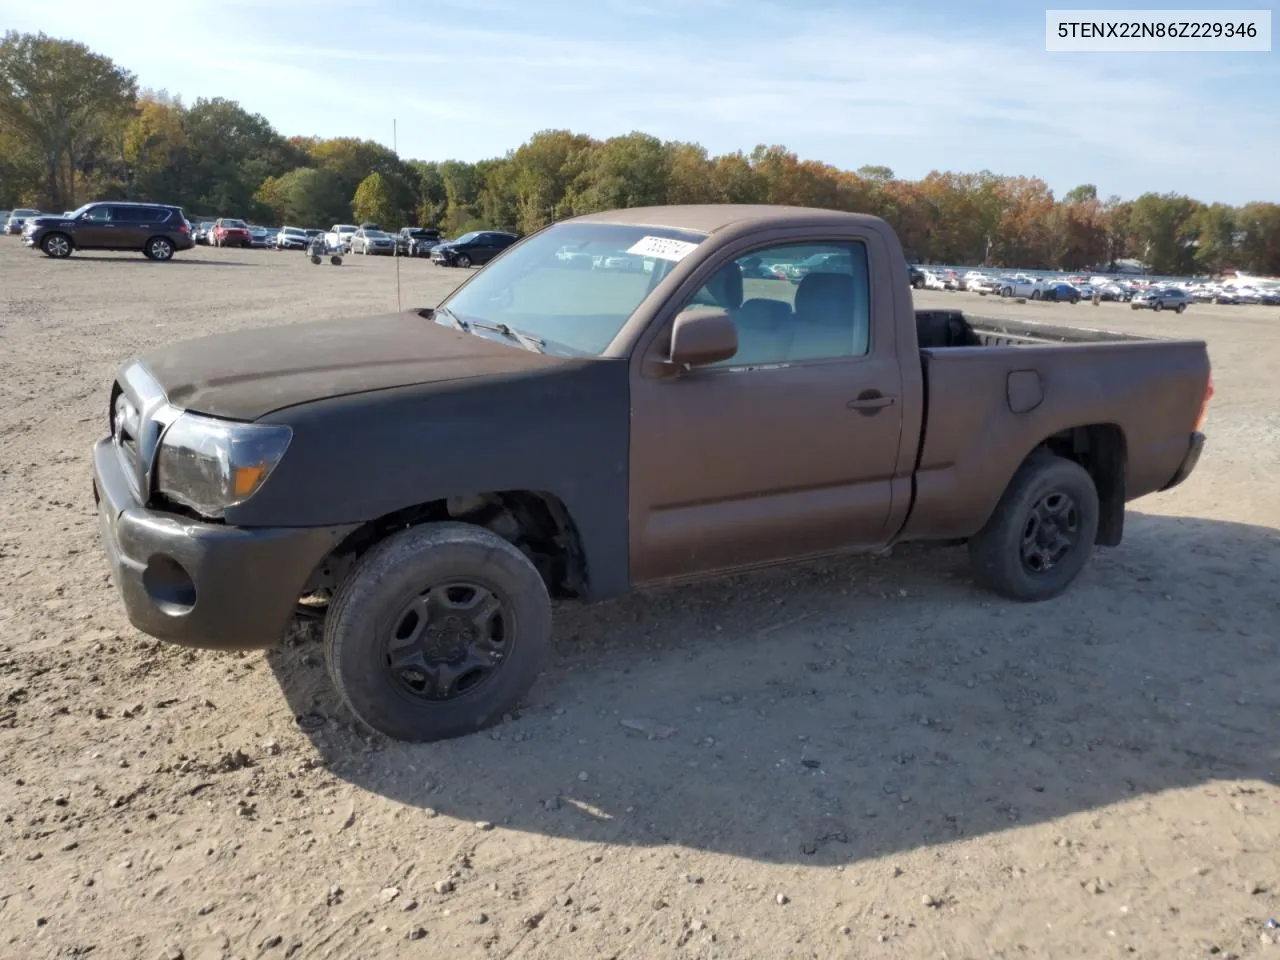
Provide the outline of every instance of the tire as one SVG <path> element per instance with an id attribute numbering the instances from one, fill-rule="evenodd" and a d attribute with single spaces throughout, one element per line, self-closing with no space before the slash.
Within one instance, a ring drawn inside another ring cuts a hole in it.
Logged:
<path id="1" fill-rule="evenodd" d="M 49 257 L 55 259 L 63 259 L 69 257 L 72 251 L 72 244 L 70 238 L 62 233 L 50 233 L 41 241 L 41 250 Z"/>
<path id="2" fill-rule="evenodd" d="M 330 257 L 330 261 L 331 265 L 338 266 L 342 265 L 343 259 L 340 255 L 334 255 Z"/>
<path id="3" fill-rule="evenodd" d="M 1073 305 L 1077 305 L 1080 301 L 1080 296 L 1072 296 L 1069 302 Z"/>
<path id="4" fill-rule="evenodd" d="M 1159 300 L 1154 300 L 1152 307 L 1153 311 L 1158 312 L 1163 311 L 1163 303 Z"/>
<path id="5" fill-rule="evenodd" d="M 1175 312 L 1179 314 L 1183 313 L 1186 309 L 1187 304 L 1180 304 L 1175 308 Z"/>
<path id="6" fill-rule="evenodd" d="M 164 262 L 171 260 L 175 252 L 174 244 L 166 238 L 157 236 L 148 239 L 144 245 L 143 251 L 145 256 L 155 261 Z"/>
<path id="7" fill-rule="evenodd" d="M 1077 577 L 1091 556 L 1099 520 L 1099 499 L 1093 479 L 1081 465 L 1045 452 L 1034 454 L 1017 470 L 984 528 L 968 541 L 968 551 L 975 581 L 1003 597 L 1023 602 L 1040 602 L 1061 594 Z M 1036 518 L 1054 510 L 1055 502 L 1065 509 L 1058 519 L 1063 526 L 1070 524 L 1066 548 L 1056 535 L 1048 545 L 1038 543 L 1039 535 L 1049 537 L 1063 528 Z M 1034 525 L 1038 542 L 1025 543 Z M 1034 558 L 1038 554 L 1044 567 L 1037 570 Z"/>
<path id="8" fill-rule="evenodd" d="M 1012 287 L 1005 287 L 1000 289 L 999 295 L 1002 297 L 1012 297 Z"/>
<path id="9" fill-rule="evenodd" d="M 1041 292 L 1037 290 L 1033 290 L 1030 296 L 1030 300 L 1036 301 L 1041 299 Z"/>
<path id="10" fill-rule="evenodd" d="M 464 268 L 468 268 L 472 266 L 472 261 L 469 255 L 464 253 L 458 255 L 455 262 L 457 267 Z"/>
<path id="11" fill-rule="evenodd" d="M 322 259 L 319 255 L 314 255 L 309 258 L 313 264 L 318 265 L 322 263 Z"/>
<path id="12" fill-rule="evenodd" d="M 485 528 L 469 524 L 450 522 L 427 524 L 404 531 L 376 545 L 358 563 L 337 592 L 325 621 L 325 654 L 330 676 L 345 704 L 364 725 L 388 737 L 409 742 L 428 742 L 470 734 L 487 726 L 511 711 L 535 681 L 551 650 L 552 620 L 548 591 L 537 569 L 517 547 Z M 394 644 L 396 630 L 421 634 L 433 609 L 446 611 L 442 624 L 458 656 L 452 663 L 434 657 L 419 636 L 412 645 Z M 468 604 L 492 605 L 497 600 L 497 611 L 464 626 Z M 398 673 L 389 665 L 391 650 L 405 651 L 405 662 Z M 457 692 L 455 688 L 470 677 L 481 678 L 474 684 Z M 477 664 L 469 670 L 457 661 L 470 655 Z"/>
<path id="13" fill-rule="evenodd" d="M 1136 303 L 1131 303 L 1130 305 L 1132 310 L 1136 310 L 1140 309 L 1140 305 Z"/>

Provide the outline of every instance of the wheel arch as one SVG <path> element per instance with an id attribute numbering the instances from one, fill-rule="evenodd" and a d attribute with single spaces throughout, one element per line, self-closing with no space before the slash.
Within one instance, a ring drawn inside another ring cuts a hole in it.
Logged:
<path id="1" fill-rule="evenodd" d="M 502 490 L 442 498 L 408 506 L 363 523 L 349 534 L 315 568 L 302 595 L 330 592 L 340 584 L 357 560 L 377 544 L 402 530 L 428 523 L 450 521 L 470 523 L 490 530 L 519 548 L 537 568 L 553 598 L 584 597 L 590 593 L 589 566 L 584 541 L 578 525 L 563 500 L 553 492 L 529 490 Z"/>
<path id="2" fill-rule="evenodd" d="M 1099 496 L 1099 522 L 1095 545 L 1116 546 L 1122 541 L 1126 498 L 1127 442 L 1123 429 L 1115 423 L 1095 423 L 1070 427 L 1053 434 L 1034 446 L 1019 464 L 1018 468 L 1035 456 L 1047 453 L 1078 463 L 1091 475 Z"/>

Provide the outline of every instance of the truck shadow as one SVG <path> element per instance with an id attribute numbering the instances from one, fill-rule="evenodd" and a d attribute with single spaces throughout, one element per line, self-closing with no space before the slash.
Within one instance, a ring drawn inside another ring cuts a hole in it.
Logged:
<path id="1" fill-rule="evenodd" d="M 1238 779 L 1280 782 L 1280 745 L 1274 735 L 1280 688 L 1275 625 L 1280 606 L 1280 533 L 1268 527 L 1130 513 L 1125 544 L 1100 552 L 1069 594 L 1043 605 L 1019 605 L 994 598 L 969 584 L 964 549 L 900 548 L 889 558 L 845 558 L 625 599 L 593 608 L 566 606 L 557 611 L 558 656 L 518 715 L 492 730 L 449 742 L 411 747 L 356 732 L 326 678 L 321 647 L 304 633 L 268 656 L 288 702 L 330 772 L 369 792 L 445 815 L 579 841 L 634 845 L 673 844 L 770 862 L 845 863 L 1085 812 L 1141 795 Z"/>

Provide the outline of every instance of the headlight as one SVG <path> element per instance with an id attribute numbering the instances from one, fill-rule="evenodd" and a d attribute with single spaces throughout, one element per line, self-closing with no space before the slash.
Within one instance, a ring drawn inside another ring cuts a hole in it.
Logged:
<path id="1" fill-rule="evenodd" d="M 292 437 L 292 429 L 284 425 L 229 422 L 184 412 L 171 424 L 162 437 L 156 464 L 156 483 L 158 492 L 208 517 L 221 518 L 227 509 L 245 501 L 260 489 L 287 449 Z"/>

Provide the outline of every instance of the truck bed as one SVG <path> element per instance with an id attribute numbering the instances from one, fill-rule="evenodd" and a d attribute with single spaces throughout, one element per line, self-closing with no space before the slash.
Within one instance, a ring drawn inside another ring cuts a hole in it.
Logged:
<path id="1" fill-rule="evenodd" d="M 915 311 L 924 398 L 911 514 L 901 538 L 967 538 L 992 510 L 1009 477 L 1028 453 L 1044 443 L 1095 448 L 1124 461 L 1123 488 L 1118 494 L 1126 501 L 1164 488 L 1184 459 L 1209 386 L 1209 361 L 1205 342 L 1146 337 L 1014 320 L 965 316 L 961 311 Z"/>
<path id="2" fill-rule="evenodd" d="M 966 315 L 958 310 L 915 310 L 917 335 L 920 348 L 938 348 L 984 346 L 1034 346 L 1072 344 L 1129 342 L 1148 342 L 1157 339 L 1115 332 L 1062 326 L 1035 322 Z"/>

